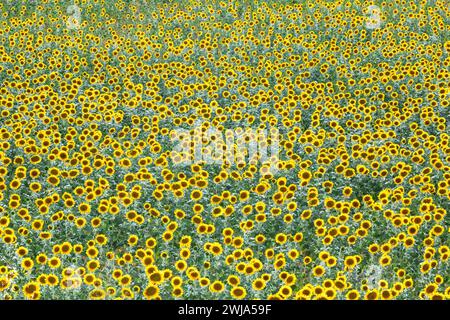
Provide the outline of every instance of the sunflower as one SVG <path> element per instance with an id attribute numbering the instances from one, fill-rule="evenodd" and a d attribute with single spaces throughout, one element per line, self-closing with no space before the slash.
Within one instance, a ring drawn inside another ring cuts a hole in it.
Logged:
<path id="1" fill-rule="evenodd" d="M 146 299 L 151 300 L 149 299 L 154 299 L 158 296 L 160 291 L 158 287 L 155 285 L 149 285 L 143 290 L 143 294 Z"/>
<path id="2" fill-rule="evenodd" d="M 246 289 L 240 286 L 236 286 L 231 289 L 230 294 L 231 294 L 233 298 L 238 299 L 244 299 L 247 294 Z"/>

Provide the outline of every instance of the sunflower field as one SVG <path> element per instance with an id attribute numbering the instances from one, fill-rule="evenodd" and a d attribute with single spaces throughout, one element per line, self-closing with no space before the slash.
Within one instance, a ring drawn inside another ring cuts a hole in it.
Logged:
<path id="1" fill-rule="evenodd" d="M 450 2 L 446 0 L 395 0 L 391 1 L 335 0 L 242 0 L 230 1 L 198 0 L 0 0 L 0 299 L 432 299 L 450 299 L 450 137 Z"/>

